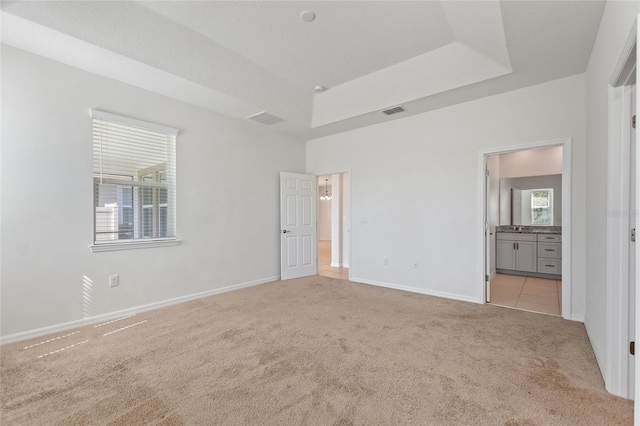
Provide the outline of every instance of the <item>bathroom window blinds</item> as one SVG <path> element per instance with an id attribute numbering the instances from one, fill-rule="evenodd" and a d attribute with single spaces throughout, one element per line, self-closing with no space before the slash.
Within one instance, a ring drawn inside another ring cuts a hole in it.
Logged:
<path id="1" fill-rule="evenodd" d="M 98 245 L 147 240 L 174 239 L 176 235 L 176 137 L 179 130 L 92 109 L 93 131 L 94 243 Z"/>

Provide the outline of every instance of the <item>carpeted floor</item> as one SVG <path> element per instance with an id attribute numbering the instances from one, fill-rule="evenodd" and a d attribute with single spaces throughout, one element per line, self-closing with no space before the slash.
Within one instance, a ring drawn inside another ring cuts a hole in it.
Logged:
<path id="1" fill-rule="evenodd" d="M 173 424 L 281 424 L 419 424 L 594 425 L 633 424 L 632 402 L 607 394 L 582 324 L 554 317 L 492 306 L 483 306 L 369 286 L 317 276 L 303 279 L 270 283 L 133 316 L 96 327 L 92 326 L 1 347 L 1 421 L 3 425 L 73 424 L 166 425 Z"/>

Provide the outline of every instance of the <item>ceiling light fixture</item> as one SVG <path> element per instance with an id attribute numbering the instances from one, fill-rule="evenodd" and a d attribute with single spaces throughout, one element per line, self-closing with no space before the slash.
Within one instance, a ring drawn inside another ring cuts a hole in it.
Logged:
<path id="1" fill-rule="evenodd" d="M 327 200 L 331 200 L 332 198 L 332 194 L 328 192 L 328 179 L 325 179 L 325 192 L 320 196 L 320 200 L 326 201 Z"/>
<path id="2" fill-rule="evenodd" d="M 309 10 L 304 10 L 306 11 L 301 12 L 300 16 L 303 21 L 306 22 L 312 22 L 316 17 L 315 13 Z"/>
<path id="3" fill-rule="evenodd" d="M 321 93 L 325 91 L 326 89 L 326 87 L 320 85 L 316 85 L 314 89 L 316 93 Z"/>

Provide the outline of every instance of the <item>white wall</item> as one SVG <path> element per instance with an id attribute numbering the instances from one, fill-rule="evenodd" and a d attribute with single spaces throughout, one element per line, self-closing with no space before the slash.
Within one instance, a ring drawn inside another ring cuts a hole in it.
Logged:
<path id="1" fill-rule="evenodd" d="M 93 281 L 90 307 L 86 306 L 88 315 L 94 316 L 232 285 L 279 277 L 279 171 L 305 172 L 305 147 L 303 142 L 266 131 L 256 125 L 226 118 L 208 111 L 2 45 L 2 81 L 1 246 L 1 335 L 5 336 L 76 320 L 83 319 L 83 275 Z M 181 246 L 112 252 L 92 253 L 89 248 L 93 237 L 91 107 L 182 129 L 177 145 L 177 228 Z M 109 288 L 107 282 L 109 274 L 120 274 L 120 287 Z"/>
<path id="2" fill-rule="evenodd" d="M 349 173 L 341 173 L 341 183 L 342 223 L 342 239 L 341 262 L 341 267 L 349 267 L 350 255 L 350 204 L 349 181 Z"/>
<path id="3" fill-rule="evenodd" d="M 355 281 L 392 285 L 423 292 L 472 301 L 480 301 L 479 279 L 482 275 L 479 230 L 483 226 L 480 217 L 480 151 L 566 137 L 573 137 L 572 194 L 573 270 L 572 311 L 575 316 L 584 314 L 584 276 L 585 200 L 585 78 L 582 74 L 406 118 L 309 141 L 307 145 L 307 172 L 351 169 L 352 209 L 353 216 L 351 274 Z M 419 261 L 419 269 L 413 269 L 413 261 Z M 389 258 L 389 266 L 382 264 L 385 257 Z M 367 216 L 368 223 L 362 223 L 362 216 Z"/>
<path id="4" fill-rule="evenodd" d="M 318 200 L 318 236 L 319 240 L 331 240 L 331 210 L 332 200 Z M 330 179 L 327 184 L 331 182 L 331 176 L 318 176 L 318 194 L 323 194 L 325 191 L 325 179 Z M 327 185 L 329 193 L 331 191 L 331 185 Z"/>
<path id="5" fill-rule="evenodd" d="M 500 178 L 508 178 L 532 176 L 549 175 L 562 174 L 562 146 L 548 148 L 520 151 L 500 155 Z"/>
<path id="6" fill-rule="evenodd" d="M 607 204 L 608 118 L 608 98 L 609 82 L 640 9 L 640 1 L 608 1 L 604 11 L 598 34 L 587 69 L 587 149 L 586 164 L 588 172 L 586 182 L 589 194 L 586 242 L 586 328 L 600 367 L 606 378 L 606 303 L 607 295 L 606 282 L 607 218 L 606 214 Z"/>

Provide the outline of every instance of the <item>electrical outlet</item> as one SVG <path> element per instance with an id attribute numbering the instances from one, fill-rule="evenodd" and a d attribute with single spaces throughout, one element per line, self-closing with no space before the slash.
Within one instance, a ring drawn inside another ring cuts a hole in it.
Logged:
<path id="1" fill-rule="evenodd" d="M 368 217 L 366 216 L 361 216 L 361 223 L 366 224 L 368 223 Z"/>
<path id="2" fill-rule="evenodd" d="M 419 267 L 419 263 L 418 261 L 414 261 L 413 263 L 413 267 L 414 269 L 418 269 Z"/>
<path id="3" fill-rule="evenodd" d="M 388 258 L 384 258 L 383 261 L 383 265 L 388 266 L 389 264 L 389 260 Z"/>
<path id="4" fill-rule="evenodd" d="M 109 278 L 109 286 L 111 287 L 115 287 L 119 286 L 119 276 L 117 275 L 110 275 Z"/>

